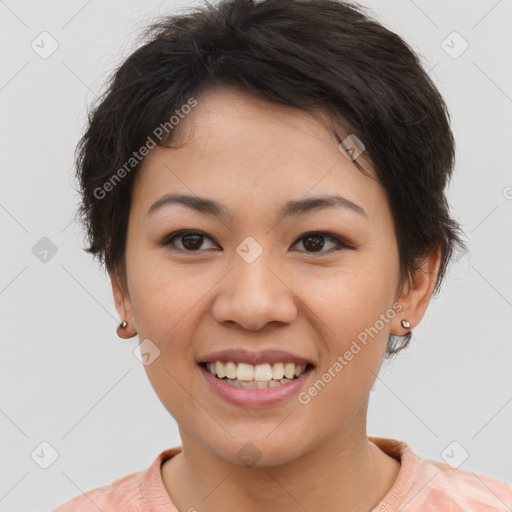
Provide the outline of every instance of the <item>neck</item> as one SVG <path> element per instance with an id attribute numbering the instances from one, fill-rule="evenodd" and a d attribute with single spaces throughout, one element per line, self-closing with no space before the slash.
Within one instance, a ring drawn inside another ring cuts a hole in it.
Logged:
<path id="1" fill-rule="evenodd" d="M 247 467 L 229 462 L 220 458 L 195 440 L 182 433 L 183 452 L 165 464 L 162 473 L 164 484 L 172 500 L 179 510 L 200 510 L 204 512 L 217 512 L 229 510 L 295 512 L 302 509 L 311 512 L 369 511 L 378 505 L 395 481 L 400 467 L 398 462 L 385 454 L 369 441 L 364 430 L 357 435 L 337 434 L 292 461 L 282 465 L 262 467 Z"/>

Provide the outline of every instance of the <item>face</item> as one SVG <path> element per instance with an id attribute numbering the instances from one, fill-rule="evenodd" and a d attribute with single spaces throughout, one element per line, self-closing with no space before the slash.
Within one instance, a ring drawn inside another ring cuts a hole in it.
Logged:
<path id="1" fill-rule="evenodd" d="M 364 434 L 368 396 L 382 362 L 389 333 L 402 334 L 398 301 L 399 258 L 392 216 L 384 190 L 376 181 L 367 177 L 339 150 L 337 141 L 319 121 L 301 111 L 261 100 L 245 92 L 226 88 L 208 91 L 197 98 L 198 104 L 180 123 L 180 133 L 186 143 L 177 149 L 155 148 L 146 159 L 134 185 L 126 245 L 126 285 L 121 313 L 155 355 L 160 354 L 145 368 L 155 392 L 189 441 L 227 461 L 242 465 L 244 450 L 253 451 L 269 466 L 292 461 L 335 438 L 353 439 Z M 298 363 L 287 371 L 306 371 L 287 383 L 264 389 L 236 387 L 212 375 L 201 363 L 214 360 L 236 363 L 219 369 L 219 373 L 238 371 L 240 380 L 250 379 L 252 368 L 237 363 L 254 363 L 257 381 L 279 380 L 280 363 Z M 220 203 L 218 210 L 169 200 L 169 194 L 186 195 Z M 344 198 L 324 207 L 286 207 L 296 202 L 326 196 Z M 363 152 L 358 162 L 372 172 Z M 120 309 L 122 291 L 114 289 Z M 236 352 L 214 355 L 228 349 Z"/>

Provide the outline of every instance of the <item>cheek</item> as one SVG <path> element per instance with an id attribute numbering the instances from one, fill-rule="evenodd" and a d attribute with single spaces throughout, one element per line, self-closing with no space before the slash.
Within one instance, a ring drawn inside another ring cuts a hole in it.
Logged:
<path id="1" fill-rule="evenodd" d="M 394 314 L 392 308 L 398 272 L 398 260 L 380 258 L 368 252 L 355 255 L 349 263 L 329 270 L 321 269 L 323 273 L 315 276 L 310 275 L 297 283 L 294 289 L 305 303 L 323 323 L 323 331 L 328 339 L 332 340 L 331 347 L 340 350 L 344 349 L 347 343 L 378 322 L 377 329 L 387 335 L 390 328 L 388 319 L 384 326 L 378 321 L 382 314 Z"/>
<path id="2" fill-rule="evenodd" d="M 132 297 L 135 317 L 139 336 L 152 339 L 159 345 L 164 345 L 169 339 L 176 343 L 183 338 L 177 334 L 184 329 L 190 319 L 197 313 L 197 308 L 201 308 L 201 299 L 210 287 L 207 275 L 193 270 L 191 266 L 171 264 L 165 256 L 165 252 L 147 251 L 140 250 L 131 254 L 130 290 Z M 204 277 L 198 277 L 198 273 Z"/>
<path id="3" fill-rule="evenodd" d="M 334 269 L 330 275 L 323 278 L 307 279 L 301 285 L 301 296 L 306 304 L 316 315 L 309 315 L 315 322 L 315 329 L 320 335 L 324 348 L 325 359 L 321 359 L 318 378 L 322 380 L 312 394 L 322 389 L 322 399 L 318 401 L 326 404 L 330 400 L 343 406 L 344 410 L 350 410 L 370 391 L 383 359 L 391 327 L 391 322 L 397 313 L 393 308 L 394 292 L 398 275 L 398 254 L 390 252 L 390 258 L 379 258 L 376 253 L 369 252 L 355 256 L 352 264 Z M 343 414 L 341 410 L 333 410 L 332 415 Z"/>
<path id="4" fill-rule="evenodd" d="M 389 292 L 354 276 L 338 280 L 325 295 L 326 299 L 310 305 L 320 318 L 314 328 L 321 336 L 324 347 L 323 356 L 310 384 L 303 392 L 300 403 L 304 405 L 304 414 L 308 417 L 314 416 L 321 418 L 326 425 L 345 425 L 353 417 L 362 418 L 364 405 L 378 373 L 384 356 L 394 311 L 389 306 Z"/>
<path id="5" fill-rule="evenodd" d="M 201 415 L 197 402 L 193 399 L 191 394 L 184 391 L 191 388 L 192 377 L 196 371 L 191 352 L 191 339 L 194 329 L 193 325 L 201 307 L 201 298 L 204 294 L 198 286 L 191 286 L 190 282 L 196 282 L 183 272 L 177 273 L 169 266 L 161 262 L 151 261 L 146 255 L 144 265 L 136 266 L 136 259 L 132 260 L 131 288 L 135 318 L 140 341 L 148 339 L 155 344 L 158 355 L 145 369 L 149 380 L 155 392 L 164 406 L 180 425 L 187 430 L 190 419 Z"/>

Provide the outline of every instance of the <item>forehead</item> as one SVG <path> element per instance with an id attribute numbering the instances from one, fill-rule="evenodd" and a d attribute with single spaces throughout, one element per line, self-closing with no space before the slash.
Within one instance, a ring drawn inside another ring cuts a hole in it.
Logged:
<path id="1" fill-rule="evenodd" d="M 337 192 L 360 205 L 370 214 L 384 194 L 377 182 L 364 175 L 339 149 L 339 142 L 326 126 L 333 121 L 323 112 L 313 115 L 298 109 L 268 101 L 236 88 L 223 87 L 207 90 L 196 98 L 197 106 L 180 121 L 171 143 L 172 149 L 157 147 L 150 152 L 138 174 L 133 197 L 149 209 L 149 202 L 167 192 L 178 192 L 220 199 L 224 203 L 240 200 L 246 205 L 258 203 L 269 208 L 276 203 L 283 204 L 288 200 Z M 375 175 L 363 153 L 357 161 L 370 174 Z M 341 139 L 347 134 L 337 127 Z"/>

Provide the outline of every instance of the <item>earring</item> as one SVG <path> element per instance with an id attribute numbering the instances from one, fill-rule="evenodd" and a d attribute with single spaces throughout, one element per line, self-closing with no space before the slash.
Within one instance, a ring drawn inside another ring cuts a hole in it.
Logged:
<path id="1" fill-rule="evenodd" d="M 123 339 L 127 339 L 134 336 L 129 336 L 125 331 L 126 328 L 128 324 L 124 319 L 118 326 L 117 329 L 117 336 Z"/>
<path id="2" fill-rule="evenodd" d="M 402 327 L 405 329 L 409 329 L 411 326 L 410 322 L 406 320 L 402 320 L 401 323 Z"/>

